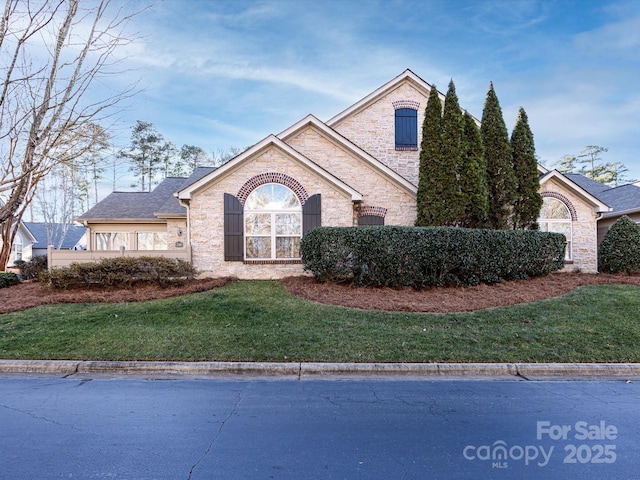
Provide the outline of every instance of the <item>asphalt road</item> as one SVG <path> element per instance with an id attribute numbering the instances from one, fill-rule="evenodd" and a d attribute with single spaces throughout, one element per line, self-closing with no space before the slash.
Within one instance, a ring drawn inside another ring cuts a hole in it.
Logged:
<path id="1" fill-rule="evenodd" d="M 170 380 L 1 377 L 0 383 L 0 479 L 286 479 L 609 479 L 640 480 L 640 383 L 620 381 L 576 382 L 479 381 L 457 380 L 277 380 Z"/>

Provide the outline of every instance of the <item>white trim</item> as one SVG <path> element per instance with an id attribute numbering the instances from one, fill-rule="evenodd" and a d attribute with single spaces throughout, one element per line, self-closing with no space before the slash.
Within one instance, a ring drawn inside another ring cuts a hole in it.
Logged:
<path id="1" fill-rule="evenodd" d="M 612 208 L 591 194 L 574 182 L 565 176 L 560 172 L 554 169 L 543 176 L 540 180 L 540 184 L 541 186 L 552 178 L 556 179 L 566 187 L 572 190 L 594 206 L 596 212 L 601 213 L 612 211 Z"/>
<path id="2" fill-rule="evenodd" d="M 618 216 L 626 215 L 640 212 L 640 207 L 636 207 L 634 208 L 618 211 L 611 211 L 609 212 L 604 214 L 602 218 L 612 218 Z"/>
<path id="3" fill-rule="evenodd" d="M 333 127 L 342 120 L 350 115 L 362 110 L 374 102 L 378 99 L 394 89 L 403 82 L 410 81 L 428 97 L 431 90 L 432 86 L 414 73 L 409 68 L 393 79 L 386 83 L 345 110 L 330 119 L 326 123 L 328 126 Z M 444 103 L 445 95 L 438 91 L 441 101 Z"/>
<path id="4" fill-rule="evenodd" d="M 547 218 L 543 219 L 539 217 L 536 222 L 540 225 L 546 222 L 547 226 L 547 229 L 542 231 L 548 232 L 563 233 L 548 229 L 549 225 L 565 224 L 569 225 L 570 238 L 567 238 L 567 245 L 565 257 L 565 261 L 573 261 L 573 225 L 574 221 L 572 218 L 571 212 L 568 206 L 561 200 L 555 197 L 546 197 L 543 199 L 560 203 L 566 211 L 567 217 L 562 219 L 552 218 Z"/>
<path id="5" fill-rule="evenodd" d="M 277 209 L 259 208 L 257 209 L 245 208 L 243 212 L 243 237 L 244 259 L 248 261 L 277 260 L 300 260 L 300 254 L 296 257 L 277 257 L 277 238 L 297 238 L 299 242 L 302 238 L 303 218 L 303 211 L 302 204 L 294 191 L 287 186 L 281 185 L 282 187 L 287 189 L 298 201 L 297 207 L 288 209 Z M 247 234 L 247 216 L 252 214 L 265 215 L 270 215 L 270 231 L 269 235 L 251 234 Z M 278 214 L 293 214 L 298 216 L 299 220 L 299 233 L 295 234 L 276 234 L 277 225 L 276 218 Z M 270 238 L 270 257 L 247 257 L 247 242 L 248 238 L 261 238 Z M 249 198 L 256 190 L 270 184 L 265 184 L 258 187 L 247 197 L 247 201 L 245 207 L 249 204 Z"/>
<path id="6" fill-rule="evenodd" d="M 371 155 L 321 121 L 312 115 L 308 115 L 276 136 L 285 141 L 299 131 L 309 126 L 315 127 L 332 141 L 360 158 L 380 173 L 386 176 L 413 195 L 417 195 L 417 187 L 415 185 Z"/>
<path id="7" fill-rule="evenodd" d="M 263 140 L 202 178 L 178 192 L 178 198 L 182 200 L 191 200 L 192 193 L 214 181 L 217 178 L 232 170 L 259 152 L 269 147 L 273 146 L 282 150 L 288 155 L 333 185 L 351 196 L 353 202 L 361 202 L 364 196 L 359 192 L 305 156 L 298 152 L 274 135 L 269 135 Z"/>

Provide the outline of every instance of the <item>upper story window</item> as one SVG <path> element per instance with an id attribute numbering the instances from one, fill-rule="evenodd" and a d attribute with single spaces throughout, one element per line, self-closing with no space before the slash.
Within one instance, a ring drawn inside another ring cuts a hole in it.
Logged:
<path id="1" fill-rule="evenodd" d="M 255 189 L 247 198 L 244 208 L 245 258 L 249 260 L 267 260 L 300 259 L 300 242 L 302 235 L 302 207 L 298 198 L 292 190 L 282 184 L 265 184 Z"/>
<path id="2" fill-rule="evenodd" d="M 572 221 L 571 214 L 567 206 L 561 201 L 555 198 L 549 197 L 545 197 L 538 221 L 539 226 L 541 231 L 561 233 L 565 235 L 567 241 L 565 253 L 565 260 L 572 261 Z"/>
<path id="3" fill-rule="evenodd" d="M 397 108 L 395 111 L 395 146 L 396 150 L 417 150 L 418 146 L 418 139 L 417 110 L 412 108 Z"/>

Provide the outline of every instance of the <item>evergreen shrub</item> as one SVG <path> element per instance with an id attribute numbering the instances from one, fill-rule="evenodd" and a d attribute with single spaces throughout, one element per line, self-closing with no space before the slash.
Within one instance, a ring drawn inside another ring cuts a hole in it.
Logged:
<path id="1" fill-rule="evenodd" d="M 40 280 L 43 274 L 48 269 L 48 259 L 47 255 L 38 255 L 31 258 L 31 260 L 24 262 L 26 261 L 15 262 L 20 271 L 20 276 L 22 280 Z"/>
<path id="2" fill-rule="evenodd" d="M 598 254 L 599 266 L 599 270 L 604 273 L 616 273 L 625 272 L 628 274 L 640 272 L 640 225 L 637 224 L 627 216 L 622 216 L 615 222 L 607 232 L 600 245 Z"/>
<path id="3" fill-rule="evenodd" d="M 183 284 L 194 277 L 196 272 L 191 264 L 182 260 L 159 257 L 141 257 L 128 257 L 106 258 L 97 262 L 83 263 L 73 263 L 68 267 L 58 267 L 48 270 L 47 279 L 53 288 L 60 289 L 65 289 L 77 287 L 102 286 L 124 288 L 139 284 L 156 284 L 162 287 L 179 284 Z"/>
<path id="4" fill-rule="evenodd" d="M 14 273 L 10 272 L 0 272 L 0 288 L 4 288 L 19 284 L 20 280 L 18 276 Z"/>
<path id="5" fill-rule="evenodd" d="M 392 287 L 411 286 L 418 289 L 449 284 L 459 286 L 468 286 L 480 283 L 494 283 L 504 280 L 525 279 L 546 274 L 561 269 L 564 265 L 565 238 L 562 234 L 536 231 L 471 229 L 451 227 L 409 227 L 384 226 L 380 227 L 322 227 L 314 229 L 303 237 L 301 245 L 301 254 L 305 270 L 311 272 L 318 281 L 351 282 L 357 286 L 387 286 Z"/>

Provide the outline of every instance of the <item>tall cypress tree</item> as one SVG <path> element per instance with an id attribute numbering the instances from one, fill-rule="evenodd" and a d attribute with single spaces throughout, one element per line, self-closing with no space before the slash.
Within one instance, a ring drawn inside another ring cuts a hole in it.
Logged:
<path id="1" fill-rule="evenodd" d="M 488 195 L 486 175 L 486 163 L 484 157 L 484 150 L 479 130 L 474 119 L 469 113 L 465 112 L 464 117 L 464 144 L 463 163 L 460 172 L 460 188 L 462 196 L 463 213 L 461 225 L 472 228 L 483 228 L 486 224 Z"/>
<path id="2" fill-rule="evenodd" d="M 438 193 L 438 174 L 440 163 L 441 137 L 441 127 L 442 107 L 436 86 L 433 85 L 427 102 L 423 124 L 420 155 L 419 178 L 417 196 L 417 211 L 416 226 L 428 226 L 433 225 L 438 211 L 437 197 Z"/>
<path id="3" fill-rule="evenodd" d="M 488 212 L 487 227 L 497 229 L 504 229 L 508 227 L 513 208 L 513 203 L 516 193 L 516 179 L 512 167 L 512 158 L 508 132 L 503 117 L 502 111 L 492 83 L 491 84 L 485 101 L 480 132 L 485 152 L 488 193 Z"/>
<path id="4" fill-rule="evenodd" d="M 446 94 L 442 119 L 442 138 L 439 173 L 438 177 L 440 190 L 439 195 L 441 206 L 438 217 L 438 225 L 460 225 L 464 209 L 458 180 L 463 161 L 464 141 L 464 122 L 453 80 L 451 80 Z"/>
<path id="5" fill-rule="evenodd" d="M 513 206 L 513 216 L 512 223 L 514 229 L 537 229 L 537 220 L 543 203 L 543 199 L 539 192 L 539 179 L 533 134 L 530 129 L 527 116 L 525 111 L 521 106 L 518 118 L 511 137 L 511 145 L 513 160 L 513 169 L 517 182 L 516 195 Z"/>

